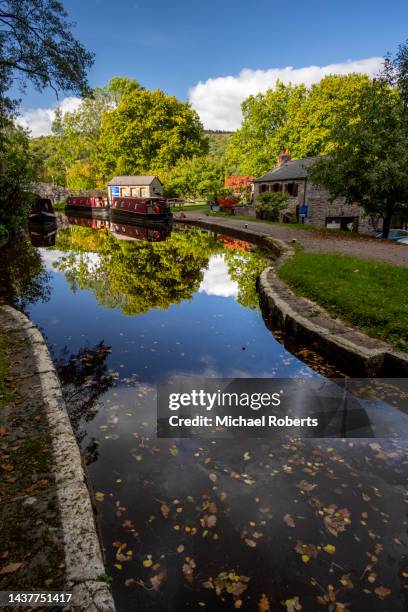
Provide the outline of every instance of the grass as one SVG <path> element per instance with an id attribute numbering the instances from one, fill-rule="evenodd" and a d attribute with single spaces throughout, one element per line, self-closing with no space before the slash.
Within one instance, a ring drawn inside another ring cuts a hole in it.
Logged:
<path id="1" fill-rule="evenodd" d="M 279 277 L 289 284 L 296 293 L 310 298 L 326 308 L 330 313 L 359 328 L 372 336 L 389 342 L 401 350 L 408 351 L 408 269 L 379 262 L 362 260 L 348 256 L 310 253 L 298 251 L 294 256 L 283 264 L 278 270 Z"/>

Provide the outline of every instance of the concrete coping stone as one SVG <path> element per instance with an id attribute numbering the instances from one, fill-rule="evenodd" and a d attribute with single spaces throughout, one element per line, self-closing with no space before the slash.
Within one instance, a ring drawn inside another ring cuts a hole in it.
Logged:
<path id="1" fill-rule="evenodd" d="M 62 531 L 65 572 L 64 576 L 65 590 L 73 592 L 74 606 L 68 609 L 85 610 L 92 612 L 116 612 L 112 595 L 103 576 L 106 572 L 91 501 L 79 448 L 71 425 L 61 387 L 54 365 L 42 334 L 24 314 L 9 306 L 1 306 L 2 321 L 1 330 L 25 340 L 25 349 L 33 358 L 29 370 L 29 376 L 25 378 L 25 384 L 33 384 L 32 397 L 42 403 L 47 422 L 46 427 L 52 443 L 52 467 L 54 479 L 53 489 L 48 494 L 56 496 Z"/>

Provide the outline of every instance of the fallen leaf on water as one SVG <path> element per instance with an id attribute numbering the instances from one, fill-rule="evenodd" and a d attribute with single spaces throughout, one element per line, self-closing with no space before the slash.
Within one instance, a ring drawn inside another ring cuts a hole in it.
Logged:
<path id="1" fill-rule="evenodd" d="M 162 516 L 166 519 L 168 518 L 170 512 L 170 508 L 165 504 L 162 504 L 160 509 L 161 511 Z"/>
<path id="2" fill-rule="evenodd" d="M 350 589 L 354 588 L 354 585 L 351 580 L 349 574 L 345 574 L 347 575 L 343 575 L 340 579 L 341 584 L 345 587 Z"/>
<path id="3" fill-rule="evenodd" d="M 291 599 L 285 600 L 284 604 L 287 608 L 287 612 L 296 612 L 302 610 L 302 606 L 301 604 L 298 596 L 296 596 Z"/>
<path id="4" fill-rule="evenodd" d="M 187 581 L 191 583 L 193 580 L 193 575 L 196 565 L 193 559 L 186 557 L 186 561 L 183 565 L 182 567 L 182 571 Z"/>
<path id="5" fill-rule="evenodd" d="M 293 518 L 290 514 L 285 514 L 283 518 L 283 520 L 285 523 L 287 525 L 292 528 L 295 528 L 295 522 Z"/>
<path id="6" fill-rule="evenodd" d="M 244 540 L 247 545 L 252 548 L 256 547 L 256 542 L 250 539 L 247 538 Z"/>
<path id="7" fill-rule="evenodd" d="M 153 564 L 153 562 L 151 558 L 148 558 L 143 561 L 143 566 L 147 568 L 151 567 Z"/>
<path id="8" fill-rule="evenodd" d="M 1 575 L 6 574 L 13 573 L 25 565 L 24 564 L 23 562 L 14 562 L 16 563 L 11 563 L 4 566 L 0 569 L 0 573 Z"/>
<path id="9" fill-rule="evenodd" d="M 177 552 L 180 553 L 182 553 L 184 550 L 184 545 L 180 544 L 177 548 Z"/>
<path id="10" fill-rule="evenodd" d="M 389 595 L 391 594 L 391 590 L 383 586 L 378 586 L 374 591 L 377 596 L 381 599 L 383 599 Z"/>
<path id="11" fill-rule="evenodd" d="M 308 555 L 304 554 L 301 557 L 301 558 L 304 563 L 308 563 L 310 561 L 310 557 Z"/>
<path id="12" fill-rule="evenodd" d="M 329 554 L 334 554 L 336 551 L 336 547 L 330 544 L 328 544 L 324 546 L 323 549 L 325 551 Z"/>
<path id="13" fill-rule="evenodd" d="M 173 457 L 178 455 L 178 450 L 177 446 L 173 445 L 169 447 L 169 451 Z"/>
<path id="14" fill-rule="evenodd" d="M 268 597 L 264 594 L 262 594 L 258 604 L 258 608 L 259 612 L 268 612 L 271 610 L 269 601 Z"/>
<path id="15" fill-rule="evenodd" d="M 237 609 L 241 608 L 242 606 L 243 601 L 240 599 L 239 599 L 234 602 L 234 607 Z"/>
<path id="16" fill-rule="evenodd" d="M 211 481 L 215 483 L 217 479 L 217 475 L 213 473 L 211 473 L 210 475 L 209 473 L 209 478 Z"/>
<path id="17" fill-rule="evenodd" d="M 315 489 L 318 485 L 316 484 L 309 483 L 308 481 L 304 480 L 303 480 L 296 485 L 299 488 L 304 491 L 309 492 Z"/>
<path id="18" fill-rule="evenodd" d="M 150 578 L 150 581 L 153 589 L 157 591 L 160 588 L 161 584 L 162 583 L 166 573 L 162 572 Z"/>
<path id="19" fill-rule="evenodd" d="M 246 461 L 250 460 L 250 454 L 247 450 L 245 453 L 244 451 L 243 458 Z"/>
<path id="20" fill-rule="evenodd" d="M 99 491 L 95 493 L 95 500 L 99 502 L 103 502 L 105 497 L 105 493 Z"/>

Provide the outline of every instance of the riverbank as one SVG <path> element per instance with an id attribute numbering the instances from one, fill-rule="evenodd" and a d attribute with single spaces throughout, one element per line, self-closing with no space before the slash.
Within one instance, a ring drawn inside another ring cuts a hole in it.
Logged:
<path id="1" fill-rule="evenodd" d="M 62 590 L 73 593 L 74 609 L 111 612 L 115 609 L 105 578 L 105 570 L 90 499 L 78 447 L 71 426 L 57 375 L 42 335 L 25 315 L 8 306 L 1 306 L 0 311 L 1 363 L 0 404 L 0 517 L 1 531 L 0 560 L 0 590 Z"/>
<path id="2" fill-rule="evenodd" d="M 362 332 L 363 318 L 357 316 L 352 319 L 356 326 L 354 328 L 341 320 L 332 318 L 331 314 L 322 308 L 321 303 L 326 293 L 322 286 L 327 280 L 316 275 L 312 282 L 322 290 L 313 292 L 314 297 L 321 300 L 319 304 L 296 294 L 278 277 L 273 268 L 267 268 L 260 277 L 258 286 L 265 319 L 274 331 L 282 331 L 291 338 L 305 345 L 326 357 L 344 372 L 354 376 L 406 376 L 408 372 L 408 355 L 399 350 L 401 343 L 396 348 L 380 339 L 373 338 Z M 298 256 L 293 245 L 277 238 L 267 225 L 256 222 L 243 223 L 232 220 L 216 219 L 186 215 L 183 221 L 217 232 L 226 231 L 244 239 L 269 247 L 278 259 L 275 269 L 290 270 L 298 278 L 293 257 L 302 257 L 303 249 Z M 367 274 L 360 276 L 356 273 L 348 276 L 347 290 L 360 296 L 360 310 L 364 312 L 364 306 L 370 309 L 372 300 L 363 299 L 364 286 L 359 286 L 361 277 L 367 285 Z M 343 317 L 347 322 L 347 305 L 354 314 L 357 304 L 352 300 L 346 300 L 343 294 L 342 308 Z M 381 294 L 376 304 L 377 322 L 382 316 L 386 319 L 389 308 L 381 308 Z M 375 265 L 372 261 L 362 262 L 362 267 L 371 269 Z M 332 276 L 337 274 L 336 264 L 332 262 Z M 388 282 L 387 289 L 392 299 L 392 288 Z M 334 260 L 340 262 L 342 258 L 333 254 Z M 401 267 L 395 270 L 405 274 L 405 269 Z M 335 280 L 331 278 L 332 285 L 336 286 Z M 395 245 L 397 249 L 405 249 L 401 246 Z M 318 259 L 324 255 L 314 255 Z M 400 309 L 406 308 L 402 302 Z M 385 323 L 381 328 L 384 334 Z M 342 298 L 340 293 L 338 299 Z"/>
<path id="3" fill-rule="evenodd" d="M 352 256 L 359 258 L 379 261 L 408 268 L 408 246 L 398 244 L 392 241 L 335 231 L 315 229 L 301 229 L 298 225 L 273 223 L 264 221 L 241 218 L 237 219 L 232 216 L 224 217 L 207 216 L 203 213 L 186 211 L 184 221 L 195 222 L 199 220 L 209 223 L 215 224 L 216 227 L 234 229 L 247 227 L 251 231 L 290 243 L 294 240 L 307 252 L 320 253 L 333 253 Z M 179 216 L 176 212 L 175 218 L 177 221 Z"/>

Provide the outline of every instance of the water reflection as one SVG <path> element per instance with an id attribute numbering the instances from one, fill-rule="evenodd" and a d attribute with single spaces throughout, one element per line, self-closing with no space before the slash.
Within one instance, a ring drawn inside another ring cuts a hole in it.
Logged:
<path id="1" fill-rule="evenodd" d="M 254 279 L 266 262 L 251 247 L 196 230 L 174 231 L 162 241 L 122 240 L 106 225 L 98 229 L 79 223 L 58 231 L 54 248 L 29 249 L 38 276 L 45 266 L 48 275 L 49 301 L 28 304 L 29 316 L 43 329 L 58 365 L 70 405 L 73 422 L 77 421 L 82 450 L 90 462 L 89 475 L 97 495 L 98 515 L 118 612 L 136 609 L 147 611 L 221 610 L 296 609 L 298 599 L 304 610 L 405 610 L 405 578 L 407 549 L 404 497 L 406 486 L 406 440 L 288 440 L 282 443 L 254 439 L 226 441 L 157 439 L 155 425 L 155 388 L 159 378 L 179 374 L 226 377 L 311 377 L 316 373 L 278 342 L 266 327 L 258 309 Z M 27 284 L 13 282 L 14 297 L 25 292 Z"/>

